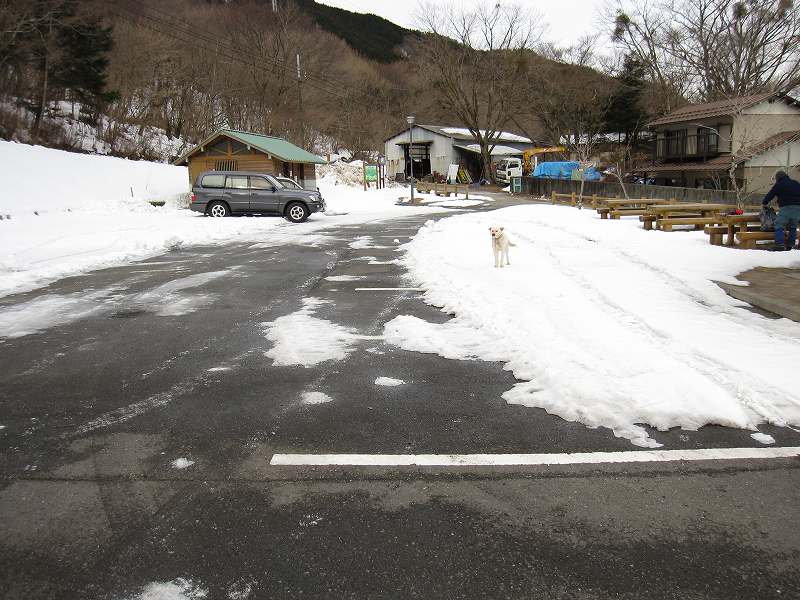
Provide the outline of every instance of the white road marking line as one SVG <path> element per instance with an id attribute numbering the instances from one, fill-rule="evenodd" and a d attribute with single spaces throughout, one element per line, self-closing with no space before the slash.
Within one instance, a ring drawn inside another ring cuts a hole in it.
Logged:
<path id="1" fill-rule="evenodd" d="M 627 451 L 562 454 L 458 454 L 446 455 L 425 454 L 419 455 L 397 454 L 273 454 L 269 465 L 278 466 L 499 466 L 569 465 L 586 464 L 687 461 L 788 458 L 800 456 L 800 447 L 772 447 L 768 448 L 719 448 L 684 450 Z"/>
<path id="2" fill-rule="evenodd" d="M 355 288 L 355 291 L 425 291 L 423 288 L 409 287 L 380 288 L 376 287 L 374 288 Z"/>

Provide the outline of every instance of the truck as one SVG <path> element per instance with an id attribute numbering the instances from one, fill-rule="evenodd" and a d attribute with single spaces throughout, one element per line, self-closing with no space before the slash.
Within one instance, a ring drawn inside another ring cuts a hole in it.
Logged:
<path id="1" fill-rule="evenodd" d="M 523 173 L 522 163 L 522 159 L 513 157 L 503 159 L 496 163 L 495 178 L 497 182 L 510 185 L 512 177 L 521 177 Z"/>

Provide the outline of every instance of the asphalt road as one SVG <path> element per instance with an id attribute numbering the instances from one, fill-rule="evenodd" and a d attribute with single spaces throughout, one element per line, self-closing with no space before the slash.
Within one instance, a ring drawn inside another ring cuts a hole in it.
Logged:
<path id="1" fill-rule="evenodd" d="M 428 217 L 412 217 L 330 230 L 315 245 L 271 247 L 248 245 L 180 249 L 150 260 L 60 281 L 49 288 L 0 300 L 0 307 L 37 306 L 56 295 L 65 307 L 51 316 L 52 327 L 0 342 L 0 475 L 0 596 L 10 599 L 67 598 L 134 599 L 168 581 L 190 598 L 577 598 L 800 598 L 800 463 L 797 459 L 513 468 L 393 468 L 275 467 L 268 464 L 274 453 L 546 453 L 638 450 L 604 429 L 591 430 L 535 409 L 507 405 L 499 396 L 515 382 L 501 364 L 451 360 L 399 350 L 378 339 L 385 322 L 405 313 L 438 323 L 450 317 L 423 303 L 416 291 L 355 291 L 355 287 L 409 287 L 393 240 L 408 240 Z M 314 314 L 365 336 L 347 358 L 310 367 L 273 366 L 263 324 L 297 311 L 308 296 L 330 301 Z M 747 432 L 709 426 L 698 432 L 652 432 L 668 449 L 758 447 Z M 788 428 L 762 428 L 784 446 L 800 446 L 800 435 Z M 303 392 L 322 391 L 334 400 L 324 404 L 302 404 Z M 375 387 L 379 375 L 406 380 L 404 387 Z M 370 236 L 377 248 L 352 249 L 349 244 L 358 236 Z M 195 462 L 182 470 L 171 465 L 178 457 Z M 362 276 L 358 281 L 330 281 L 327 276 Z"/>

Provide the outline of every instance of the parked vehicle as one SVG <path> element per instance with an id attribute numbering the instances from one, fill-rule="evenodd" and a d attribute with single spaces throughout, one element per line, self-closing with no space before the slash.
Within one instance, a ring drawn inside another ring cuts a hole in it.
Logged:
<path id="1" fill-rule="evenodd" d="M 496 167 L 495 178 L 499 183 L 509 184 L 512 177 L 522 177 L 522 160 L 519 158 L 507 158 L 498 162 Z"/>
<path id="2" fill-rule="evenodd" d="M 275 176 L 275 179 L 285 186 L 285 188 L 290 189 L 304 189 L 302 186 L 292 179 L 288 177 L 282 176 Z"/>
<path id="3" fill-rule="evenodd" d="M 193 187 L 190 207 L 192 211 L 200 212 L 212 217 L 225 217 L 234 214 L 274 214 L 284 216 L 287 220 L 297 223 L 305 221 L 311 213 L 324 212 L 325 203 L 319 191 L 312 191 L 288 188 L 271 174 L 234 171 L 208 171 L 199 175 Z"/>

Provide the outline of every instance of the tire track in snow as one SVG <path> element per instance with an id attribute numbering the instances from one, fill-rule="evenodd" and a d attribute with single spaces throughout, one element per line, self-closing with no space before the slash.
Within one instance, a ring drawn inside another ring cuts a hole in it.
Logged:
<path id="1" fill-rule="evenodd" d="M 569 278 L 595 298 L 600 300 L 605 308 L 617 316 L 612 322 L 628 325 L 636 329 L 652 344 L 688 369 L 697 373 L 719 386 L 757 416 L 770 422 L 775 423 L 774 415 L 780 411 L 767 398 L 783 398 L 790 402 L 791 398 L 787 397 L 779 390 L 751 373 L 748 374 L 749 383 L 747 391 L 743 389 L 740 371 L 696 348 L 687 351 L 683 341 L 666 331 L 657 330 L 641 318 L 623 307 L 610 298 L 598 287 L 579 273 L 549 248 L 545 248 L 544 252 L 550 259 L 552 263 L 560 267 L 560 272 Z M 590 238 L 577 235 L 561 229 L 545 225 L 540 225 L 562 236 L 576 239 L 585 246 L 593 242 Z M 664 283 L 672 284 L 672 276 L 658 269 L 651 268 L 641 261 L 633 261 L 639 268 L 643 267 L 663 280 L 666 276 L 671 280 Z M 515 238 L 523 240 L 535 248 L 540 248 L 529 236 L 515 232 Z M 693 301 L 699 305 L 703 311 L 714 317 L 718 316 L 709 306 L 697 302 L 695 297 L 691 296 Z M 627 258 L 626 253 L 617 251 L 607 253 L 621 255 Z M 686 291 L 692 289 L 679 282 Z M 606 247 L 595 251 L 607 251 Z M 785 425 L 783 421 L 775 424 Z M 752 422 L 751 427 L 756 428 Z"/>

